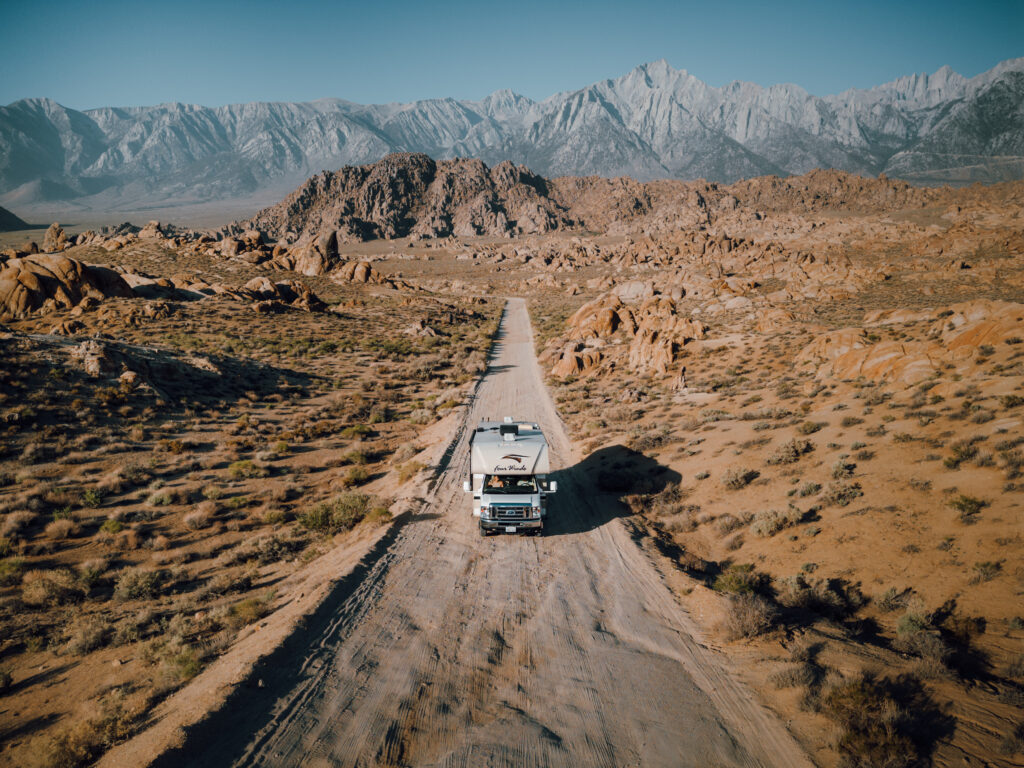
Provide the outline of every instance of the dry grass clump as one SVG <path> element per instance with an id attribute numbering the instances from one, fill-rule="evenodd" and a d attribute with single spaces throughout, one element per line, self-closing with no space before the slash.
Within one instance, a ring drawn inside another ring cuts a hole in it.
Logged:
<path id="1" fill-rule="evenodd" d="M 798 524 L 803 520 L 805 513 L 791 504 L 788 509 L 781 513 L 775 510 L 766 510 L 756 513 L 750 527 L 751 532 L 760 537 L 770 537 L 784 529 Z"/>
<path id="2" fill-rule="evenodd" d="M 214 501 L 208 500 L 200 503 L 192 512 L 186 514 L 183 518 L 183 522 L 186 527 L 192 530 L 198 530 L 206 528 L 210 526 L 217 511 L 217 506 Z"/>
<path id="3" fill-rule="evenodd" d="M 778 618 L 778 609 L 762 596 L 755 594 L 739 594 L 731 598 L 724 624 L 725 631 L 731 639 L 748 638 L 761 635 L 772 629 Z"/>
<path id="4" fill-rule="evenodd" d="M 66 630 L 66 640 L 65 649 L 70 653 L 76 655 L 83 655 L 104 646 L 111 634 L 112 627 L 107 621 L 97 616 L 78 616 L 72 620 Z"/>
<path id="5" fill-rule="evenodd" d="M 853 483 L 836 480 L 829 484 L 822 496 L 822 500 L 826 505 L 843 507 L 847 506 L 855 499 L 863 495 L 860 483 L 854 482 Z"/>
<path id="6" fill-rule="evenodd" d="M 78 531 L 78 525 L 75 520 L 69 517 L 56 519 L 48 523 L 45 529 L 45 533 L 48 538 L 59 540 L 67 539 Z"/>
<path id="7" fill-rule="evenodd" d="M 308 529 L 315 532 L 329 534 L 350 530 L 365 519 L 384 519 L 387 514 L 386 508 L 379 499 L 368 494 L 349 492 L 338 496 L 330 501 L 319 504 L 299 516 L 299 522 Z"/>
<path id="8" fill-rule="evenodd" d="M 763 588 L 767 578 L 755 570 L 753 564 L 731 564 L 716 577 L 712 586 L 717 591 L 736 595 L 751 594 Z"/>
<path id="9" fill-rule="evenodd" d="M 44 569 L 27 571 L 22 579 L 22 601 L 27 605 L 39 607 L 50 607 L 80 602 L 86 596 L 86 589 L 79 578 L 71 570 L 64 568 Z"/>
<path id="10" fill-rule="evenodd" d="M 229 467 L 228 472 L 232 479 L 238 480 L 243 479 L 262 478 L 268 476 L 269 472 L 267 468 L 257 465 L 251 460 L 242 460 L 232 463 Z"/>
<path id="11" fill-rule="evenodd" d="M 151 599 L 157 595 L 164 580 L 164 572 L 137 567 L 125 569 L 118 577 L 115 588 L 115 596 L 122 600 L 143 599 Z"/>
<path id="12" fill-rule="evenodd" d="M 958 521 L 968 525 L 976 522 L 981 511 L 988 505 L 987 501 L 963 494 L 959 494 L 947 503 L 953 509 L 958 512 Z"/>
<path id="13" fill-rule="evenodd" d="M 814 450 L 815 446 L 810 441 L 794 438 L 781 446 L 771 455 L 766 459 L 766 463 L 770 465 L 789 464 L 797 462 L 802 456 Z"/>
<path id="14" fill-rule="evenodd" d="M 949 718 L 943 716 L 916 678 L 905 676 L 892 680 L 875 678 L 866 673 L 831 687 L 821 699 L 821 712 L 834 721 L 838 728 L 836 746 L 842 757 L 842 765 L 852 768 L 909 768 L 920 765 L 928 755 L 931 745 L 949 730 Z"/>
<path id="15" fill-rule="evenodd" d="M 96 713 L 72 723 L 58 727 L 55 731 L 38 737 L 34 740 L 28 753 L 31 761 L 27 768 L 77 768 L 91 764 L 110 747 L 130 736 L 141 713 L 126 707 L 122 696 L 114 694 L 101 701 Z"/>
<path id="16" fill-rule="evenodd" d="M 744 488 L 760 475 L 757 471 L 746 468 L 731 468 L 724 475 L 722 481 L 722 485 L 729 490 L 738 490 Z"/>

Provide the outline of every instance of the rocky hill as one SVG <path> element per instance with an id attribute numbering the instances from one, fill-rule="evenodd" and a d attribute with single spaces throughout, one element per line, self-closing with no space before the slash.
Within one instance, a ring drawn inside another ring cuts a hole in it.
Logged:
<path id="1" fill-rule="evenodd" d="M 27 229 L 29 225 L 10 211 L 4 208 L 0 207 L 0 232 L 6 232 Z"/>
<path id="2" fill-rule="evenodd" d="M 322 170 L 375 161 L 392 152 L 422 152 L 437 158 L 476 157 L 489 164 L 522 163 L 547 176 L 570 175 L 632 176 L 644 180 L 659 178 L 706 179 L 724 182 L 766 174 L 799 174 L 821 167 L 875 175 L 882 172 L 916 182 L 990 182 L 1024 177 L 1024 59 L 1014 59 L 968 80 L 945 66 L 933 74 L 912 75 L 874 88 L 818 97 L 791 83 L 767 87 L 737 81 L 717 89 L 662 61 L 640 66 L 626 75 L 536 102 L 505 90 L 478 101 L 435 99 L 404 104 L 362 105 L 336 99 L 302 103 L 247 103 L 213 108 L 181 104 L 75 111 L 43 98 L 20 100 L 0 109 L 0 203 L 26 205 L 47 201 L 93 198 L 94 207 L 124 201 L 188 201 L 238 198 L 269 190 L 283 190 Z"/>
<path id="3" fill-rule="evenodd" d="M 274 238 L 289 241 L 307 239 L 333 229 L 342 240 L 363 240 L 417 235 L 432 237 L 485 234 L 542 233 L 573 224 L 565 215 L 564 208 L 548 195 L 548 182 L 525 168 L 506 161 L 490 169 L 479 160 L 451 160 L 436 162 L 425 154 L 391 154 L 376 163 L 360 166 L 347 166 L 336 172 L 324 172 L 313 177 L 279 203 L 258 213 L 254 218 L 235 227 L 241 231 L 256 229 Z"/>

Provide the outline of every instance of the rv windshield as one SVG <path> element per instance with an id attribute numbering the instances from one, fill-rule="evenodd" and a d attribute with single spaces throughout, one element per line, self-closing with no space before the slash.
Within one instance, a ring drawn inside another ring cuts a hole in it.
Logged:
<path id="1" fill-rule="evenodd" d="M 485 479 L 483 491 L 487 494 L 532 494 L 537 492 L 537 485 L 534 476 L 529 476 L 488 475 Z"/>

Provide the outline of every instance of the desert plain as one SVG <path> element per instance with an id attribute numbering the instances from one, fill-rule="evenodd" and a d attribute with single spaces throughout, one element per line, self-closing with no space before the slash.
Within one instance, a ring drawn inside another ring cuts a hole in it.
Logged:
<path id="1" fill-rule="evenodd" d="M 1024 182 L 933 188 L 833 171 L 720 183 L 538 176 L 523 166 L 402 154 L 312 178 L 279 203 L 213 230 L 155 221 L 91 228 L 87 222 L 0 233 L 0 756 L 2 765 L 617 765 L 1024 766 L 1024 423 Z M 463 492 L 469 431 L 483 417 L 536 419 L 550 439 L 559 484 L 542 537 L 480 536 Z"/>

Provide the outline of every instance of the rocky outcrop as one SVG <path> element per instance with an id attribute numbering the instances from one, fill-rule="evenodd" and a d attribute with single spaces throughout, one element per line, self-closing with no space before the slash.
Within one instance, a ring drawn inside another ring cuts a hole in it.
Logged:
<path id="1" fill-rule="evenodd" d="M 439 238 L 453 235 L 500 235 L 546 232 L 571 224 L 563 209 L 547 195 L 547 182 L 524 167 L 505 162 L 491 169 L 479 160 L 448 160 L 437 162 L 423 154 L 397 153 L 365 166 L 347 166 L 336 172 L 325 172 L 313 177 L 280 203 L 262 211 L 250 220 L 230 226 L 229 232 L 256 229 L 287 243 L 302 244 L 311 260 L 331 258 L 329 243 L 320 242 L 324 236 L 342 242 L 380 238 L 390 239 L 407 236 Z"/>
<path id="2" fill-rule="evenodd" d="M 68 244 L 68 239 L 62 227 L 55 221 L 47 230 L 44 237 L 43 246 L 44 253 L 56 253 L 63 250 Z"/>
<path id="3" fill-rule="evenodd" d="M 33 312 L 72 308 L 84 300 L 134 296 L 132 289 L 119 274 L 109 268 L 87 265 L 77 260 L 54 254 L 10 259 L 0 267 L 0 321 L 8 321 L 24 317 Z"/>
<path id="4" fill-rule="evenodd" d="M 901 310 L 875 313 L 870 316 L 876 324 L 918 323 L 930 316 L 932 322 L 921 339 L 884 340 L 859 328 L 849 328 L 822 334 L 810 342 L 797 356 L 796 364 L 815 366 L 819 378 L 829 377 L 848 380 L 860 378 L 906 387 L 930 378 L 948 367 L 961 374 L 967 373 L 976 362 L 982 347 L 1004 343 L 1008 340 L 1024 338 L 1024 304 L 1000 301 L 978 300 L 953 305 L 945 310 L 926 310 L 910 313 Z"/>
<path id="5" fill-rule="evenodd" d="M 634 372 L 664 375 L 673 370 L 683 348 L 688 342 L 706 337 L 707 325 L 680 314 L 674 299 L 660 295 L 652 295 L 633 305 L 626 304 L 616 292 L 608 292 L 583 305 L 566 321 L 566 339 L 554 339 L 540 359 L 542 364 L 552 365 L 551 375 L 561 378 L 580 374 L 602 365 L 606 366 L 620 359 Z"/>

